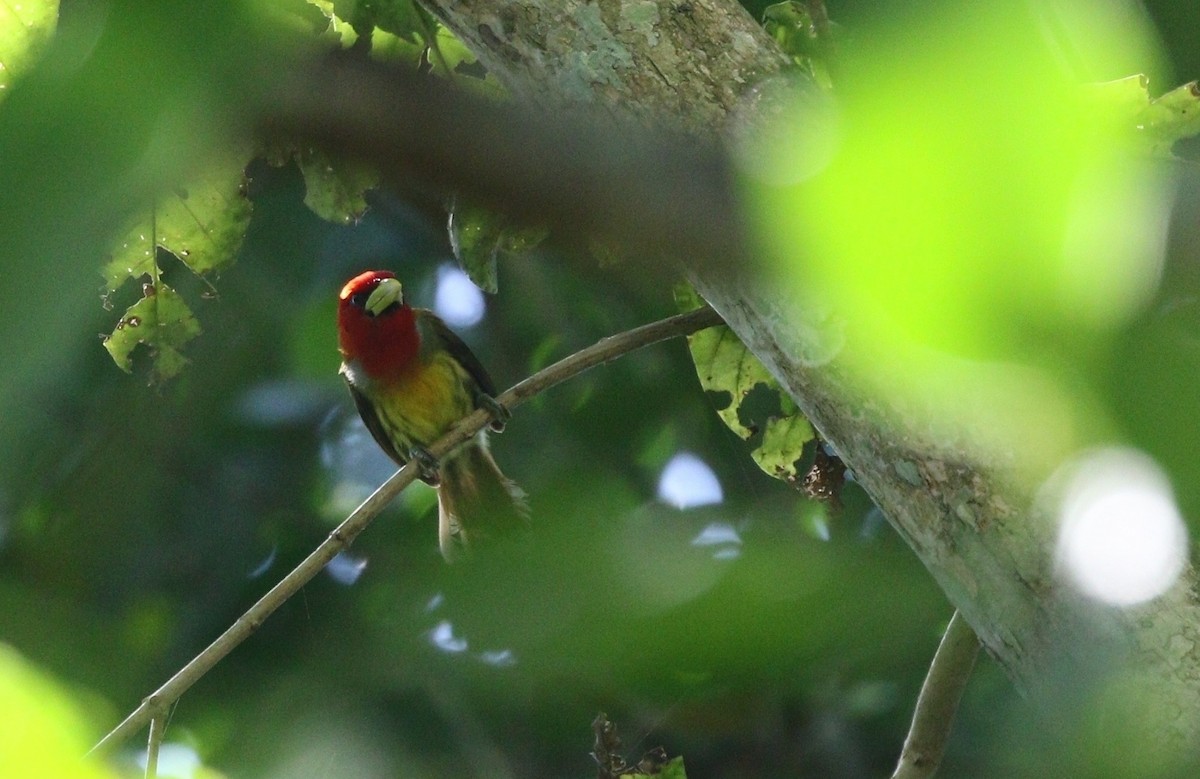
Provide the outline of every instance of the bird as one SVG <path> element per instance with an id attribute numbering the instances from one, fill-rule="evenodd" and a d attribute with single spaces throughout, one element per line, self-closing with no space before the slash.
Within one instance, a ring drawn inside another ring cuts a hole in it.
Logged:
<path id="1" fill-rule="evenodd" d="M 402 284 L 392 271 L 372 269 L 352 277 L 340 290 L 337 321 L 342 375 L 364 424 L 383 451 L 401 467 L 415 458 L 420 467 L 420 478 L 438 489 L 439 547 L 446 560 L 454 560 L 469 545 L 528 523 L 529 511 L 524 492 L 501 471 L 489 449 L 486 429 L 442 457 L 440 464 L 427 448 L 450 429 L 455 423 L 480 407 L 492 414 L 491 430 L 500 432 L 511 413 L 497 401 L 495 385 L 480 361 L 442 319 L 428 309 L 411 307 L 405 298 Z"/>

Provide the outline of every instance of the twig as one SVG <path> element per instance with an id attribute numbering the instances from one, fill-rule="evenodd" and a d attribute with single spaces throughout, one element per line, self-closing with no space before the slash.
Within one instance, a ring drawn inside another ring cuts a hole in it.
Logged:
<path id="1" fill-rule="evenodd" d="M 266 618 L 310 581 L 340 552 L 347 549 L 388 503 L 419 475 L 419 465 L 410 462 L 395 473 L 356 509 L 311 553 L 214 641 L 147 698 L 116 727 L 91 749 L 88 755 L 103 754 L 121 743 L 158 716 L 236 647 L 256 631 Z M 722 323 L 720 316 L 710 308 L 705 307 L 608 337 L 534 374 L 500 395 L 497 399 L 510 409 L 539 393 L 590 368 L 647 345 L 673 337 L 687 334 Z M 476 434 L 491 421 L 490 413 L 481 409 L 465 417 L 448 433 L 428 448 L 434 456 L 441 457 Z"/>
<path id="2" fill-rule="evenodd" d="M 980 645 L 979 639 L 957 610 L 949 624 L 936 653 L 918 698 L 909 732 L 892 779 L 920 779 L 934 775 L 942 759 L 960 700 L 973 668 Z"/>
<path id="3" fill-rule="evenodd" d="M 166 712 L 161 710 L 158 715 L 153 717 L 150 723 L 147 752 L 147 760 L 145 772 L 145 779 L 156 779 L 157 775 L 159 752 L 165 734 Z"/>

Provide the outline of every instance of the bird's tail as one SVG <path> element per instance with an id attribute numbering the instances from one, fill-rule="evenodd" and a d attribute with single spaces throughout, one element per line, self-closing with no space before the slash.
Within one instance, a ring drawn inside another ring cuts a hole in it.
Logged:
<path id="1" fill-rule="evenodd" d="M 439 542 L 443 556 L 451 561 L 462 547 L 528 525 L 529 513 L 525 493 L 501 472 L 487 447 L 486 438 L 482 435 L 450 456 L 441 465 L 438 491 L 439 513 Z"/>

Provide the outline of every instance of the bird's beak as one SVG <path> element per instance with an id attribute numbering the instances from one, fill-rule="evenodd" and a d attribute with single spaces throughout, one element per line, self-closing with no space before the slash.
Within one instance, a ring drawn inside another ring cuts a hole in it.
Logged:
<path id="1" fill-rule="evenodd" d="M 368 298 L 365 304 L 365 309 L 371 316 L 378 316 L 395 303 L 402 303 L 403 299 L 402 286 L 400 281 L 394 278 L 384 278 L 377 285 Z"/>

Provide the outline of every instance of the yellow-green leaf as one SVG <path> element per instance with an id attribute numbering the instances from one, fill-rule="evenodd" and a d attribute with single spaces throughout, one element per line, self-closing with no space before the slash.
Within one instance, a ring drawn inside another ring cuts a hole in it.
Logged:
<path id="1" fill-rule="evenodd" d="M 1149 91 L 1149 80 L 1145 75 L 1139 74 L 1116 80 L 1088 85 L 1085 94 L 1086 104 L 1098 112 L 1097 121 L 1124 130 L 1133 137 L 1137 148 L 1144 152 L 1158 156 L 1169 156 L 1173 144 L 1181 139 L 1200 135 L 1200 85 L 1193 81 L 1171 90 L 1157 98 L 1151 99 Z"/>
<path id="2" fill-rule="evenodd" d="M 751 456 L 763 471 L 779 479 L 794 485 L 799 483 L 800 475 L 797 465 L 802 456 L 805 445 L 815 439 L 815 432 L 810 422 L 802 414 L 797 413 L 783 417 L 773 417 L 767 421 L 761 445 L 751 452 Z"/>
<path id="3" fill-rule="evenodd" d="M 137 279 L 144 275 L 154 276 L 155 246 L 163 248 L 171 253 L 196 274 L 201 275 L 227 266 L 233 262 L 244 238 L 251 216 L 251 204 L 245 195 L 244 158 L 233 162 L 213 166 L 204 177 L 176 190 L 159 201 L 152 210 L 139 217 L 117 244 L 103 271 L 108 291 L 113 291 L 130 278 Z"/>
<path id="4" fill-rule="evenodd" d="M 18 77 L 36 58 L 55 30 L 58 13 L 58 0 L 24 0 L 19 3 L 0 3 L 0 98 L 3 97 L 13 78 Z"/>
<path id="5" fill-rule="evenodd" d="M 379 185 L 379 174 L 372 168 L 357 162 L 333 159 L 323 151 L 310 147 L 297 154 L 297 160 L 306 184 L 305 204 L 315 213 L 326 220 L 341 224 L 351 224 L 360 219 L 367 209 L 365 193 Z"/>
<path id="6" fill-rule="evenodd" d="M 771 396 L 779 412 L 769 416 L 761 426 L 762 437 L 750 455 L 764 472 L 792 484 L 799 483 L 798 463 L 804 456 L 805 446 L 815 439 L 815 432 L 809 421 L 799 411 L 792 400 L 761 363 L 727 326 L 707 328 L 687 338 L 702 388 L 726 402 L 715 409 L 723 422 L 742 439 L 749 440 L 760 431 L 760 425 L 750 421 L 746 401 L 757 389 Z M 700 300 L 689 287 L 676 290 L 676 296 L 682 308 L 695 308 Z"/>
<path id="7" fill-rule="evenodd" d="M 448 76 L 454 73 L 461 64 L 469 65 L 475 63 L 477 59 L 472 51 L 449 30 L 440 24 L 437 29 L 436 37 L 431 43 L 430 63 L 435 73 L 444 76 Z"/>
<path id="8" fill-rule="evenodd" d="M 1137 115 L 1137 128 L 1147 137 L 1147 144 L 1152 152 L 1164 154 L 1170 151 L 1171 146 L 1178 140 L 1200 134 L 1200 86 L 1194 80 L 1174 89 L 1151 101 Z"/>
<path id="9" fill-rule="evenodd" d="M 127 372 L 132 371 L 132 355 L 140 343 L 149 349 L 153 360 L 152 381 L 164 381 L 177 375 L 187 363 L 179 348 L 200 334 L 201 329 L 194 315 L 181 296 L 172 287 L 159 283 L 157 288 L 147 283 L 142 298 L 126 310 L 110 335 L 102 342 L 118 366 Z"/>
<path id="10" fill-rule="evenodd" d="M 702 387 L 707 391 L 717 393 L 729 393 L 731 400 L 729 404 L 716 410 L 726 425 L 743 439 L 748 439 L 757 431 L 743 424 L 738 413 L 744 400 L 760 384 L 778 390 L 777 385 L 761 363 L 727 326 L 718 326 L 701 331 L 687 337 Z"/>

